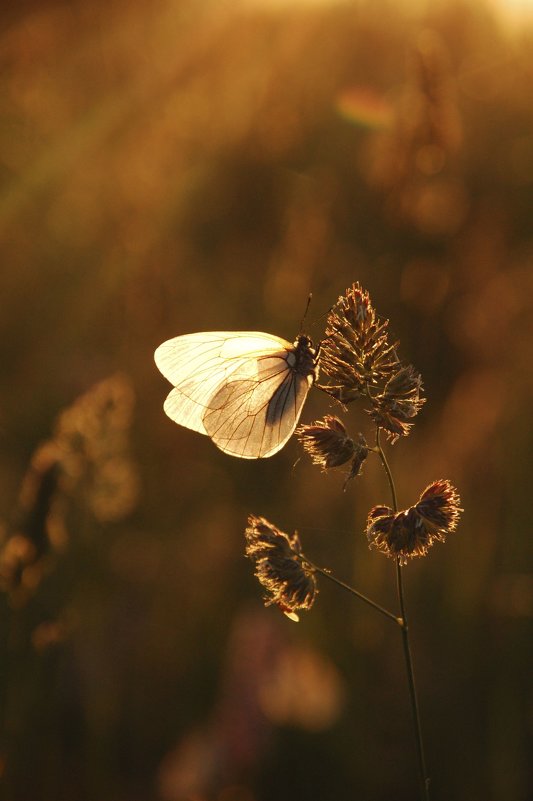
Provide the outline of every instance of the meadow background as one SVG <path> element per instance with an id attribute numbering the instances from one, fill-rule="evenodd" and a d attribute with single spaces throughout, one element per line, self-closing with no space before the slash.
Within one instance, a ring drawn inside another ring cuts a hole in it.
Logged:
<path id="1" fill-rule="evenodd" d="M 298 528 L 308 555 L 386 606 L 395 608 L 394 564 L 368 549 L 362 532 L 369 506 L 389 501 L 386 480 L 373 462 L 343 495 L 341 474 L 324 476 L 303 458 L 294 439 L 273 459 L 251 462 L 224 456 L 208 439 L 171 424 L 161 409 L 169 386 L 153 366 L 154 347 L 172 335 L 214 329 L 269 331 L 293 341 L 311 290 L 314 298 L 305 327 L 319 341 L 327 309 L 352 281 L 361 282 L 401 343 L 401 355 L 422 373 L 428 400 L 410 437 L 389 450 L 402 507 L 412 504 L 430 481 L 448 477 L 459 489 L 465 511 L 458 531 L 404 570 L 433 801 L 529 801 L 533 800 L 531 645 L 533 606 L 531 530 L 533 352 L 533 28 L 507 20 L 482 2 L 287 4 L 195 0 L 22 2 L 2 10 L 0 93 L 0 532 L 0 776 L 7 801 L 408 801 L 416 796 L 416 771 L 400 635 L 391 623 L 323 581 L 315 608 L 296 625 L 261 603 L 261 592 L 243 555 L 243 531 L 248 513 L 262 514 L 288 532 Z M 317 390 L 304 408 L 304 423 L 335 409 Z M 354 407 L 345 420 L 353 431 L 368 431 L 368 418 Z"/>

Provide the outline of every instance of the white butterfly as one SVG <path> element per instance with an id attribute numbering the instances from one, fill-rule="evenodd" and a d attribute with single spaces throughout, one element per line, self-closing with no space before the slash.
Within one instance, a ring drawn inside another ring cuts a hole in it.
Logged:
<path id="1" fill-rule="evenodd" d="M 293 344 L 273 335 L 260 332 L 206 332 L 178 336 L 158 346 L 154 356 L 157 367 L 174 386 L 164 402 L 165 413 L 178 424 L 209 436 L 218 448 L 231 455 L 248 459 L 270 457 L 282 448 L 294 431 L 309 390 L 318 375 L 318 349 L 314 349 L 308 336 L 299 335 Z"/>

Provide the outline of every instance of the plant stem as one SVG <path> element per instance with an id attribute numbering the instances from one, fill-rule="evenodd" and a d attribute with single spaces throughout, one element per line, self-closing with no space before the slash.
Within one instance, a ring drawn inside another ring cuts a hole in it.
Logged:
<path id="1" fill-rule="evenodd" d="M 378 425 L 376 429 L 376 448 L 388 479 L 392 497 L 393 509 L 395 513 L 398 511 L 397 495 L 393 478 L 391 471 L 380 441 L 380 434 L 381 430 Z"/>
<path id="2" fill-rule="evenodd" d="M 429 786 L 430 781 L 427 774 L 421 725 L 409 636 L 408 623 L 405 608 L 402 568 L 399 557 L 396 562 L 397 587 L 398 599 L 400 610 L 400 621 L 404 654 L 408 683 L 410 701 L 413 721 L 420 787 L 421 801 L 430 801 Z M 398 506 L 395 486 L 392 474 L 380 441 L 380 427 L 376 426 L 376 448 L 389 482 L 394 512 L 398 512 Z"/>
<path id="3" fill-rule="evenodd" d="M 299 556 L 300 560 L 311 567 L 315 571 L 349 592 L 375 609 L 388 618 L 393 620 L 394 622 L 403 627 L 403 621 L 395 615 L 369 598 L 341 580 L 337 578 L 327 570 L 319 567 L 312 562 L 302 553 Z"/>
<path id="4" fill-rule="evenodd" d="M 427 773 L 419 710 L 408 630 L 408 625 L 405 610 L 402 573 L 402 569 L 399 558 L 396 562 L 398 596 L 402 622 L 401 628 L 403 648 L 408 681 L 412 715 L 414 728 L 421 796 L 424 801 L 430 801 L 429 786 L 430 781 Z"/>

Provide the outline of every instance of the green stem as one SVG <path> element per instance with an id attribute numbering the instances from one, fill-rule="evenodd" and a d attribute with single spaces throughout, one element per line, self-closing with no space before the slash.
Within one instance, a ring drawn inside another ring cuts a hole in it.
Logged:
<path id="1" fill-rule="evenodd" d="M 397 589 L 400 612 L 400 621 L 405 664 L 406 668 L 415 739 L 420 787 L 421 801 L 430 801 L 429 786 L 430 782 L 427 773 L 421 725 L 411 650 L 410 645 L 408 624 L 405 607 L 402 567 L 399 556 L 396 560 Z M 376 429 L 376 448 L 389 482 L 394 512 L 398 513 L 398 506 L 395 485 L 391 471 L 380 441 L 380 428 L 379 425 Z"/>
<path id="2" fill-rule="evenodd" d="M 317 572 L 363 601 L 385 616 L 401 626 L 403 626 L 403 621 L 395 615 L 369 598 L 341 580 L 337 578 L 327 570 L 319 567 L 312 562 L 301 552 L 298 556 L 302 562 L 310 566 L 313 570 Z"/>

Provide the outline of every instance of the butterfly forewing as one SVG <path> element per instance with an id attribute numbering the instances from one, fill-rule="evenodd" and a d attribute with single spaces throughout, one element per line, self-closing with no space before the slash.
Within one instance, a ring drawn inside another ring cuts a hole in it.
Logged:
<path id="1" fill-rule="evenodd" d="M 218 447 L 227 453 L 244 458 L 259 458 L 273 455 L 283 446 L 294 430 L 314 375 L 311 369 L 296 369 L 296 347 L 278 337 L 260 332 L 207 332 L 176 337 L 162 344 L 155 352 L 155 361 L 161 372 L 175 387 L 168 395 L 164 407 L 166 414 L 177 423 L 209 436 Z M 304 344 L 298 344 L 309 362 L 309 354 L 314 354 L 307 339 Z"/>
<path id="2" fill-rule="evenodd" d="M 165 342 L 157 348 L 154 356 L 156 364 L 163 375 L 174 385 L 175 389 L 169 393 L 164 405 L 165 413 L 177 423 L 203 434 L 207 433 L 203 421 L 203 417 L 211 397 L 236 369 L 249 370 L 253 376 L 255 372 L 255 357 L 265 353 L 271 353 L 273 349 L 278 349 L 291 346 L 283 340 L 277 337 L 257 332 L 204 332 L 176 337 Z"/>

